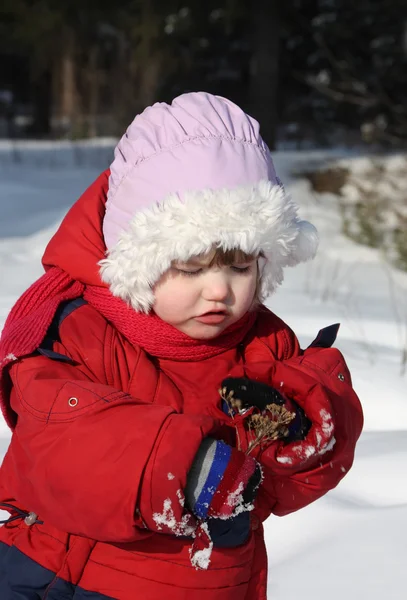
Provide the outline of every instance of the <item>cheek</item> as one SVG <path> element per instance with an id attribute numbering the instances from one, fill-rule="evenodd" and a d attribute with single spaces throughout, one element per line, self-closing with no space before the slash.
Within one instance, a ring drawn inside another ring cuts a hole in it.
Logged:
<path id="1" fill-rule="evenodd" d="M 245 277 L 239 276 L 239 279 L 235 283 L 234 290 L 235 302 L 235 306 L 238 311 L 244 312 L 249 309 L 253 302 L 256 293 L 257 277 Z"/>
<path id="2" fill-rule="evenodd" d="M 153 308 L 156 314 L 160 317 L 165 319 L 173 316 L 177 316 L 190 301 L 188 290 L 185 286 L 180 285 L 177 281 L 168 280 L 163 285 L 159 285 L 154 289 L 155 297 L 155 302 Z"/>
<path id="3" fill-rule="evenodd" d="M 251 288 L 250 286 L 250 291 L 248 295 L 248 303 L 250 307 L 256 297 L 257 293 L 257 278 L 255 278 L 252 283 Z"/>
<path id="4" fill-rule="evenodd" d="M 257 272 L 253 273 L 251 277 L 247 278 L 247 279 L 242 287 L 242 294 L 245 298 L 245 301 L 250 304 L 253 300 L 254 297 L 256 293 L 257 285 Z"/>

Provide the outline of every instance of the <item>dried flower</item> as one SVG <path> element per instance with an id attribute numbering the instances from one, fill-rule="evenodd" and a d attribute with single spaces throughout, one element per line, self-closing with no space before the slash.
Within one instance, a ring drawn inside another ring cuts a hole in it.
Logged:
<path id="1" fill-rule="evenodd" d="M 228 413 L 234 421 L 235 414 L 242 412 L 243 405 L 241 400 L 234 397 L 234 393 L 232 389 L 228 394 L 226 387 L 225 387 L 218 390 L 221 398 L 225 401 L 228 409 Z M 239 433 L 236 427 L 237 449 L 241 451 L 241 445 Z"/>
<path id="2" fill-rule="evenodd" d="M 243 405 L 242 401 L 238 398 L 234 398 L 234 392 L 232 389 L 227 395 L 227 387 L 218 390 L 221 397 L 226 403 L 228 407 L 228 411 L 231 417 L 238 413 L 243 409 Z"/>
<path id="3" fill-rule="evenodd" d="M 275 404 L 266 405 L 266 410 L 261 414 L 253 414 L 248 417 L 247 422 L 249 431 L 253 432 L 254 437 L 250 443 L 246 452 L 248 454 L 256 447 L 272 441 L 285 438 L 289 435 L 289 430 L 288 426 L 295 417 L 295 413 L 290 412 L 283 406 Z"/>
<path id="4" fill-rule="evenodd" d="M 266 406 L 265 410 L 261 413 L 250 414 L 246 419 L 246 423 L 249 431 L 252 432 L 253 438 L 250 442 L 245 454 L 249 454 L 255 447 L 260 446 L 272 441 L 286 438 L 289 434 L 289 430 L 288 426 L 295 417 L 295 413 L 289 411 L 282 405 L 273 403 Z M 248 409 L 239 398 L 235 398 L 233 389 L 227 393 L 226 387 L 219 390 L 220 397 L 225 401 L 228 408 L 228 412 L 232 419 L 238 414 L 244 414 Z M 236 428 L 237 434 L 238 449 L 242 448 L 241 447 L 238 430 Z"/>

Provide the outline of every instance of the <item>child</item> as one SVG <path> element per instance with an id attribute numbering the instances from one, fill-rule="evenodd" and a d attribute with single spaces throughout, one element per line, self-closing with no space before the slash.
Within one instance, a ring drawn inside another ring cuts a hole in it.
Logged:
<path id="1" fill-rule="evenodd" d="M 34 599 L 255 600 L 266 599 L 267 562 L 262 523 L 272 513 L 282 516 L 305 506 L 335 487 L 351 466 L 363 416 L 341 353 L 331 347 L 336 331 L 325 330 L 304 353 L 292 331 L 261 303 L 283 280 L 283 268 L 313 258 L 318 243 L 314 226 L 298 219 L 297 210 L 276 176 L 269 151 L 262 139 L 256 122 L 230 101 L 204 93 L 190 93 L 175 99 L 171 105 L 156 104 L 137 116 L 117 146 L 110 172 L 103 173 L 74 205 L 46 249 L 43 260 L 46 273 L 25 292 L 10 313 L 3 332 L 0 349 L 2 408 L 13 435 L 1 469 L 0 501 L 11 516 L 0 530 L 0 599 Z"/>

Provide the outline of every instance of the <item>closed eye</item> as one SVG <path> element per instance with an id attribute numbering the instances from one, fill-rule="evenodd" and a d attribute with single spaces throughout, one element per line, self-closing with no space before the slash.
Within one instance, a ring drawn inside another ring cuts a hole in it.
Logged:
<path id="1" fill-rule="evenodd" d="M 172 267 L 175 271 L 183 276 L 193 277 L 201 274 L 204 270 L 204 268 L 199 268 L 194 270 L 182 269 L 178 267 Z M 232 271 L 239 274 L 243 274 L 249 272 L 252 265 L 241 266 L 233 265 L 230 267 Z"/>
<path id="2" fill-rule="evenodd" d="M 231 268 L 234 272 L 239 273 L 241 274 L 246 273 L 250 270 L 251 266 L 237 267 L 239 266 L 232 266 Z"/>
<path id="3" fill-rule="evenodd" d="M 177 272 L 184 276 L 196 276 L 200 274 L 203 270 L 201 268 L 193 271 L 177 268 L 175 268 L 176 272 Z"/>

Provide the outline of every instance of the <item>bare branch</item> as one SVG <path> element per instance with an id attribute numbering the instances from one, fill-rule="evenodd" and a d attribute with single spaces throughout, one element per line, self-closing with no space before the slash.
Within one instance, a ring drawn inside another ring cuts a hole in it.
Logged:
<path id="1" fill-rule="evenodd" d="M 294 76 L 300 81 L 312 87 L 327 96 L 338 102 L 345 102 L 356 105 L 366 107 L 371 107 L 379 104 L 378 98 L 369 97 L 369 98 L 360 96 L 349 92 L 345 92 L 332 88 L 325 84 L 321 83 L 310 77 L 305 76 L 298 72 L 294 72 Z"/>

